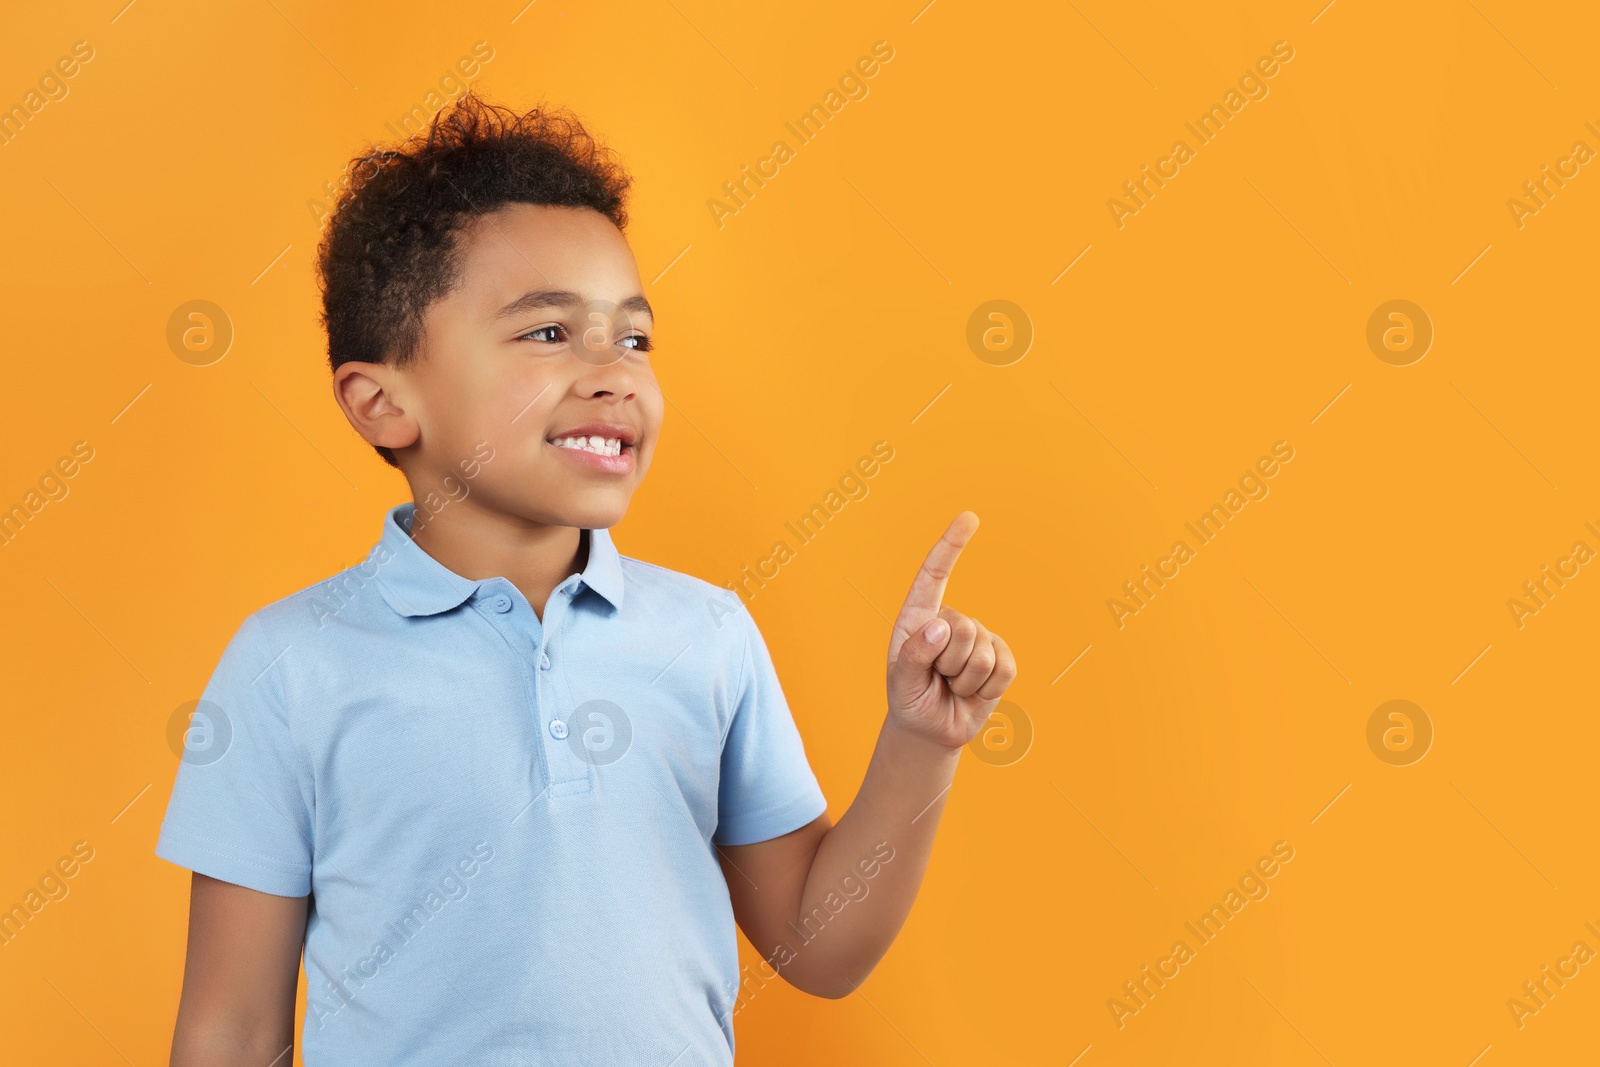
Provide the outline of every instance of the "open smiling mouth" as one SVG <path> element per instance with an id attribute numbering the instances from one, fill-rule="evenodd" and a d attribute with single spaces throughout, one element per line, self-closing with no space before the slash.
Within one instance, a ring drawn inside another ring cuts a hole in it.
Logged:
<path id="1" fill-rule="evenodd" d="M 561 432 L 546 439 L 546 443 L 555 448 L 574 461 L 592 470 L 611 473 L 630 473 L 634 470 L 637 448 L 637 433 L 631 427 L 607 424 L 581 426 L 572 431 Z"/>
<path id="2" fill-rule="evenodd" d="M 551 439 L 550 442 L 559 448 L 580 449 L 604 456 L 618 456 L 624 447 L 620 438 L 603 438 L 599 436 L 573 436 Z"/>

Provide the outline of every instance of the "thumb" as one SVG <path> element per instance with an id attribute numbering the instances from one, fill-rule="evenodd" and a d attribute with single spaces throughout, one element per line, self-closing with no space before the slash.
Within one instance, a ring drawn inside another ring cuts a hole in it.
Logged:
<path id="1" fill-rule="evenodd" d="M 902 644 L 895 664 L 897 672 L 908 670 L 917 675 L 925 675 L 949 643 L 951 632 L 948 622 L 944 618 L 935 617 Z"/>

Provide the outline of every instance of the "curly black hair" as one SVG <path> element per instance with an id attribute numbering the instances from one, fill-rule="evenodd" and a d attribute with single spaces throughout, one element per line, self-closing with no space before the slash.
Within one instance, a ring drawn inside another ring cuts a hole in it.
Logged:
<path id="1" fill-rule="evenodd" d="M 523 114 L 485 101 L 470 89 L 434 117 L 431 126 L 392 148 L 371 147 L 351 160 L 318 250 L 317 266 L 331 369 L 353 360 L 404 366 L 418 356 L 425 308 L 449 293 L 460 278 L 454 236 L 477 218 L 512 203 L 592 208 L 626 229 L 625 198 L 631 179 L 609 150 L 596 142 L 570 110 L 536 107 Z M 389 466 L 399 467 L 391 449 L 373 446 Z"/>

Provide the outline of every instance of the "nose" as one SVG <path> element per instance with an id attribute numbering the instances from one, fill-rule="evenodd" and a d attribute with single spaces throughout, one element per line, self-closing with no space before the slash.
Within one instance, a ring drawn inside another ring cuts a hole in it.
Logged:
<path id="1" fill-rule="evenodd" d="M 636 395 L 640 374 L 644 370 L 639 361 L 627 358 L 627 352 L 613 347 L 608 351 L 597 352 L 589 349 L 577 349 L 576 353 L 583 364 L 574 384 L 577 392 L 585 397 L 612 396 L 622 399 L 632 398 Z"/>
<path id="2" fill-rule="evenodd" d="M 629 350 L 620 346 L 619 339 L 635 334 L 635 325 L 628 313 L 602 301 L 593 301 L 582 316 L 581 330 L 571 346 L 571 350 L 584 365 L 578 383 L 580 390 L 591 395 L 618 392 L 624 396 L 632 396 L 642 360 L 629 360 Z"/>

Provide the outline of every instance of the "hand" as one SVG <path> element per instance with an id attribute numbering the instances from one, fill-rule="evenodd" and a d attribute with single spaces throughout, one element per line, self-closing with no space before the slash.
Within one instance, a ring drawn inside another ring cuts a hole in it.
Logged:
<path id="1" fill-rule="evenodd" d="M 888 690 L 890 722 L 911 732 L 957 750 L 977 735 L 1017 672 L 1014 659 L 1006 643 L 975 620 L 942 605 L 944 589 L 953 565 L 979 523 L 976 514 L 965 510 L 956 517 L 928 555 L 914 581 L 893 628 L 888 652 Z M 925 632 L 932 623 L 939 624 L 934 636 Z"/>

